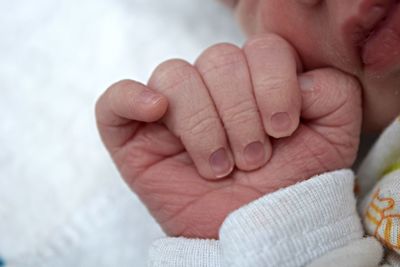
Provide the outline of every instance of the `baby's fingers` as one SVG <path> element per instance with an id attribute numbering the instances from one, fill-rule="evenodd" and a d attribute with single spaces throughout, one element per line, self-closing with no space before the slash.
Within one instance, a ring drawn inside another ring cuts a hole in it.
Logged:
<path id="1" fill-rule="evenodd" d="M 209 95 L 206 87 L 199 73 L 193 66 L 186 62 L 181 60 L 170 60 L 160 65 L 154 72 L 149 82 L 149 86 L 167 96 L 169 101 L 169 109 L 163 121 L 171 132 L 180 139 L 194 163 L 198 171 L 203 177 L 212 179 L 225 177 L 233 170 L 234 164 L 233 159 L 225 133 L 224 129 L 212 100 Z"/>
<path id="2" fill-rule="evenodd" d="M 326 69 L 316 70 L 303 74 L 299 77 L 299 82 L 303 88 L 302 93 L 303 104 L 302 109 L 302 118 L 311 121 L 312 125 L 317 124 L 313 127 L 330 127 L 335 129 L 340 128 L 344 128 L 352 132 L 359 132 L 361 121 L 361 88 L 359 82 L 353 77 L 334 69 Z"/>
<path id="3" fill-rule="evenodd" d="M 197 68 L 202 75 L 203 79 L 214 102 L 217 110 L 225 128 L 229 142 L 235 158 L 236 165 L 239 169 L 249 171 L 262 167 L 269 159 L 272 153 L 270 141 L 264 130 L 263 126 L 253 93 L 251 80 L 246 59 L 242 50 L 234 45 L 228 44 L 218 44 L 207 49 L 198 59 L 196 63 Z"/>
<path id="4" fill-rule="evenodd" d="M 289 43 L 279 36 L 271 34 L 257 36 L 249 40 L 244 47 L 244 51 L 246 55 L 251 75 L 255 97 L 262 117 L 265 130 L 272 137 L 279 138 L 289 136 L 297 129 L 299 123 L 301 104 L 301 96 L 297 81 L 297 73 L 300 68 L 300 62 L 296 53 Z"/>
<path id="5" fill-rule="evenodd" d="M 162 95 L 137 82 L 129 80 L 124 80 L 114 84 L 108 88 L 104 94 L 100 96 L 96 104 L 96 119 L 101 137 L 106 147 L 111 153 L 122 145 L 126 143 L 138 127 L 138 122 L 153 122 L 159 120 L 166 112 L 168 104 L 168 100 Z"/>

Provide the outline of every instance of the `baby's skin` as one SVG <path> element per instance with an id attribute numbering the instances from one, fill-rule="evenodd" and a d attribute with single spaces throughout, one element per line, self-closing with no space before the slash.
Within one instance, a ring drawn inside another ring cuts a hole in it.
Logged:
<path id="1" fill-rule="evenodd" d="M 242 48 L 227 44 L 218 44 L 204 51 L 193 65 L 181 60 L 170 60 L 159 65 L 152 75 L 147 85 L 131 80 L 120 81 L 110 87 L 99 99 L 96 106 L 97 123 L 103 141 L 121 174 L 127 183 L 140 198 L 168 235 L 202 238 L 218 238 L 218 229 L 229 213 L 262 196 L 327 171 L 350 167 L 356 157 L 361 126 L 361 88 L 357 79 L 346 73 L 330 68 L 318 68 L 311 71 L 305 70 L 298 54 L 289 42 L 275 34 L 262 34 L 250 38 Z"/>
<path id="2" fill-rule="evenodd" d="M 121 81 L 110 87 L 100 98 L 96 107 L 97 121 L 101 136 L 121 174 L 132 189 L 136 192 L 168 235 L 217 239 L 220 225 L 229 213 L 259 197 L 324 172 L 351 166 L 357 153 L 362 113 L 364 130 L 381 130 L 400 113 L 400 4 L 399 0 L 226 0 L 233 8 L 250 40 L 241 48 L 226 44 L 215 45 L 204 52 L 193 65 L 181 60 L 171 60 L 163 63 L 155 71 L 147 85 L 134 81 Z"/>
<path id="3" fill-rule="evenodd" d="M 400 111 L 400 0 L 222 0 L 234 5 L 234 11 L 243 29 L 249 36 L 266 33 L 275 33 L 287 40 L 295 47 L 300 56 L 305 70 L 311 70 L 323 67 L 333 67 L 356 77 L 362 85 L 363 91 L 363 125 L 365 130 L 379 131 L 383 129 L 397 117 Z"/>

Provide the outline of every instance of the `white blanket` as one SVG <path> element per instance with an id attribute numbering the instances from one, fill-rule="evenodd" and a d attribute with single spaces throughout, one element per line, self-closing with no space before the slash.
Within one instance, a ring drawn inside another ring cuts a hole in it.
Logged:
<path id="1" fill-rule="evenodd" d="M 121 180 L 98 138 L 94 120 L 94 104 L 98 95 L 111 83 L 120 79 L 129 78 L 146 82 L 153 68 L 162 61 L 172 57 L 178 57 L 193 61 L 199 53 L 209 45 L 223 41 L 233 42 L 240 45 L 243 39 L 230 13 L 212 0 L 35 0 L 1 1 L 0 30 L 0 266 L 2 258 L 8 267 L 78 266 L 82 267 L 145 266 L 147 250 L 152 241 L 163 234 L 142 205 Z"/>

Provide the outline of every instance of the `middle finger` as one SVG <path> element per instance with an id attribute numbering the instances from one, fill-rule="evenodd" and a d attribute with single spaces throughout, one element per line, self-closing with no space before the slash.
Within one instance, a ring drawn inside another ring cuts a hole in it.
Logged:
<path id="1" fill-rule="evenodd" d="M 264 165 L 271 155 L 271 145 L 268 137 L 264 132 L 262 123 L 253 94 L 251 80 L 245 57 L 241 49 L 231 44 L 219 44 L 208 49 L 198 58 L 196 64 L 212 97 L 220 117 L 225 127 L 234 156 L 237 167 L 243 170 L 253 170 Z"/>

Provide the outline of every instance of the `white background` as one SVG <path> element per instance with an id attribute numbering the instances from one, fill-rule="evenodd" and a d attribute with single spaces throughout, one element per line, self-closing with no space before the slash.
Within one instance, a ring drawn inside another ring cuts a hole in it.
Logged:
<path id="1" fill-rule="evenodd" d="M 243 38 L 229 11 L 212 0 L 13 0 L 0 0 L 1 5 L 0 24 L 0 255 L 9 266 L 27 267 L 90 266 L 144 266 L 148 248 L 152 241 L 164 235 L 142 205 L 121 180 L 100 142 L 96 131 L 93 111 L 96 98 L 111 83 L 124 78 L 134 79 L 145 82 L 156 65 L 169 58 L 179 57 L 193 62 L 197 55 L 208 46 L 217 42 L 228 41 L 241 45 Z"/>

